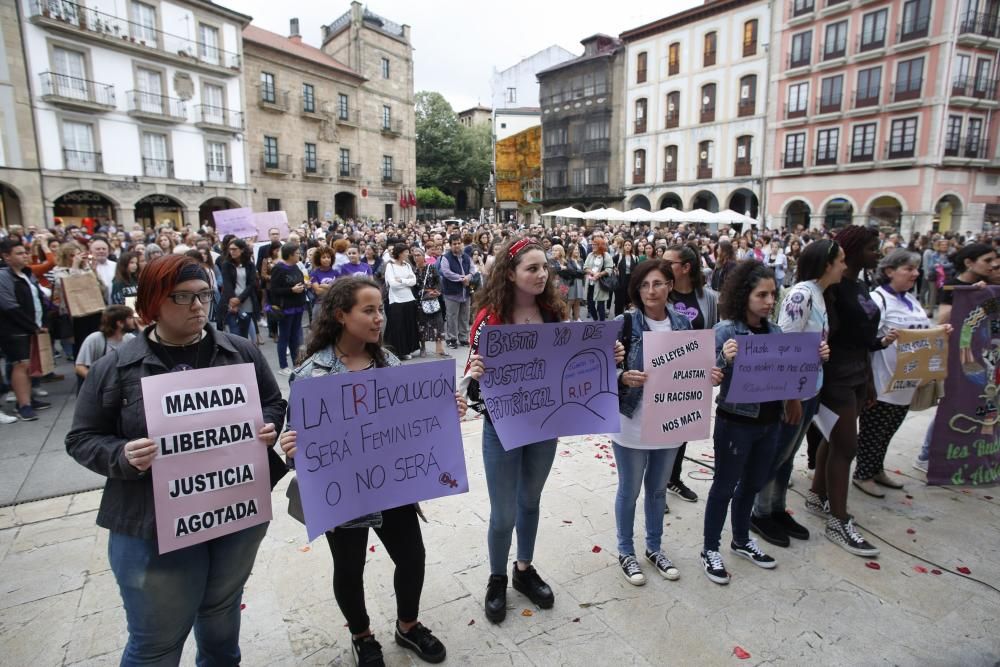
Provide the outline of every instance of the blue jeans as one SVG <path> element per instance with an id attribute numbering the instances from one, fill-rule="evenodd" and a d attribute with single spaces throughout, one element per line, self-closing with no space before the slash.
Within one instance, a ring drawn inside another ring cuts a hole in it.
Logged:
<path id="1" fill-rule="evenodd" d="M 253 314 L 248 312 L 238 313 L 227 312 L 226 319 L 226 330 L 230 333 L 246 338 L 250 338 L 250 331 L 253 325 Z"/>
<path id="2" fill-rule="evenodd" d="M 641 487 L 645 484 L 644 508 L 646 549 L 651 552 L 660 551 L 666 502 L 666 486 L 678 452 L 677 448 L 648 450 L 628 448 L 612 442 L 618 475 L 618 485 L 615 501 L 615 512 L 619 555 L 635 555 L 633 536 L 636 503 Z"/>
<path id="3" fill-rule="evenodd" d="M 302 324 L 303 312 L 291 314 L 286 314 L 278 320 L 278 349 L 279 367 L 283 369 L 289 366 L 286 354 L 291 356 L 291 364 L 295 364 L 299 348 L 303 343 Z"/>
<path id="4" fill-rule="evenodd" d="M 588 314 L 593 321 L 606 321 L 606 304 L 605 300 L 595 301 L 595 287 L 592 285 L 587 288 L 587 302 Z"/>
<path id="5" fill-rule="evenodd" d="M 918 456 L 918 460 L 924 462 L 929 461 L 929 453 L 936 419 L 936 415 L 930 420 L 922 445 L 921 450 Z"/>
<path id="6" fill-rule="evenodd" d="M 239 637 L 241 616 L 240 607 L 244 585 L 250 574 L 259 545 L 269 525 L 265 523 L 238 532 L 158 556 L 157 541 L 111 532 L 108 545 L 109 561 L 119 587 L 126 614 L 129 636 L 120 665 L 178 665 L 186 639 L 193 626 L 198 649 L 196 663 L 199 667 L 237 665 L 240 661 Z"/>
<path id="7" fill-rule="evenodd" d="M 732 540 L 738 544 L 745 544 L 749 538 L 749 526 L 754 497 L 767 481 L 775 455 L 778 441 L 779 423 L 754 424 L 731 421 L 717 413 L 714 437 L 715 475 L 706 503 L 704 525 L 704 550 L 719 551 L 720 539 L 728 508 L 732 501 Z"/>
<path id="8" fill-rule="evenodd" d="M 781 420 L 777 440 L 777 451 L 772 468 L 770 481 L 758 492 L 753 509 L 754 516 L 765 517 L 777 512 L 784 512 L 786 508 L 786 499 L 789 482 L 794 466 L 794 458 L 818 409 L 820 398 L 817 396 L 802 402 L 802 420 L 797 424 L 789 424 Z"/>
<path id="9" fill-rule="evenodd" d="M 510 550 L 513 529 L 517 528 L 517 561 L 532 562 L 539 519 L 540 496 L 555 457 L 557 439 L 541 441 L 508 451 L 504 450 L 491 421 L 484 420 L 482 443 L 485 474 L 490 502 L 490 517 L 488 533 L 488 546 L 491 574 L 504 575 Z"/>

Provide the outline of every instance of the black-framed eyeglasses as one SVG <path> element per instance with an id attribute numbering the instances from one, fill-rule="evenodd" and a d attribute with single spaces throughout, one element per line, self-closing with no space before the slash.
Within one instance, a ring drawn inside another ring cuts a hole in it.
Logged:
<path id="1" fill-rule="evenodd" d="M 170 293 L 168 296 L 175 304 L 183 306 L 190 306 L 196 297 L 201 304 L 207 304 L 211 302 L 214 296 L 214 292 L 211 289 L 197 292 L 178 292 Z"/>

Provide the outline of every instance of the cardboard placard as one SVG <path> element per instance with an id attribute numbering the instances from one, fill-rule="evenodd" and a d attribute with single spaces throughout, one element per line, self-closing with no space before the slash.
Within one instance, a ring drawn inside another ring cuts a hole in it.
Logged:
<path id="1" fill-rule="evenodd" d="M 88 272 L 63 276 L 61 282 L 66 304 L 71 316 L 79 317 L 102 312 L 106 305 L 104 298 L 105 292 L 95 274 Z"/>
<path id="2" fill-rule="evenodd" d="M 896 365 L 885 391 L 889 392 L 904 389 L 914 389 L 933 381 L 944 380 L 947 376 L 948 338 L 943 326 L 929 329 L 904 329 L 899 331 L 899 336 L 896 342 Z"/>

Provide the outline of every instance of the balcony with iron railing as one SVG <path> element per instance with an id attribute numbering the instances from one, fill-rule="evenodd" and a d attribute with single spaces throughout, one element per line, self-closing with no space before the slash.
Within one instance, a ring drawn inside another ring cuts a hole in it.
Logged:
<path id="1" fill-rule="evenodd" d="M 342 181 L 358 181 L 361 177 L 361 163 L 352 163 L 340 162 L 338 166 L 338 178 Z"/>
<path id="2" fill-rule="evenodd" d="M 919 16 L 911 20 L 905 20 L 898 25 L 897 32 L 897 43 L 902 43 L 924 38 L 927 38 L 929 34 L 930 16 Z"/>
<path id="3" fill-rule="evenodd" d="M 321 120 L 327 117 L 323 110 L 325 109 L 325 103 L 313 96 L 300 95 L 300 113 L 303 117 Z"/>
<path id="4" fill-rule="evenodd" d="M 381 182 L 384 184 L 402 184 L 403 180 L 403 174 L 402 170 L 390 169 L 383 169 L 381 173 Z"/>
<path id="5" fill-rule="evenodd" d="M 837 147 L 835 146 L 822 151 L 818 148 L 813 150 L 813 166 L 827 166 L 836 165 L 838 162 L 837 151 Z"/>
<path id="6" fill-rule="evenodd" d="M 403 131 L 403 121 L 401 120 L 383 119 L 381 126 L 381 132 L 384 136 L 397 137 L 401 135 Z"/>
<path id="7" fill-rule="evenodd" d="M 881 49 L 886 47 L 886 39 L 887 29 L 884 28 L 879 34 L 874 31 L 863 31 L 857 35 L 856 42 L 856 53 L 864 53 Z"/>
<path id="8" fill-rule="evenodd" d="M 668 111 L 665 116 L 665 129 L 671 129 L 679 127 L 679 115 L 680 115 L 678 111 Z"/>
<path id="9" fill-rule="evenodd" d="M 798 54 L 793 53 L 789 53 L 788 60 L 788 69 L 795 69 L 809 66 L 811 63 L 811 49 Z"/>
<path id="10" fill-rule="evenodd" d="M 567 197 L 570 193 L 570 187 L 567 185 L 561 185 L 557 186 L 543 186 L 543 199 L 555 199 Z"/>
<path id="11" fill-rule="evenodd" d="M 994 39 L 1000 39 L 1000 17 L 996 13 L 990 14 L 983 12 L 966 11 L 960 18 L 959 25 L 959 41 L 966 42 L 965 36 L 976 37 L 984 37 Z"/>
<path id="12" fill-rule="evenodd" d="M 696 178 L 700 180 L 704 180 L 713 178 L 713 166 L 709 164 L 698 164 L 696 172 Z"/>
<path id="13" fill-rule="evenodd" d="M 195 125 L 201 129 L 225 131 L 242 131 L 244 127 L 244 116 L 242 112 L 218 106 L 201 104 L 195 106 Z"/>
<path id="14" fill-rule="evenodd" d="M 953 78 L 952 91 L 952 103 L 967 104 L 976 104 L 980 102 L 998 102 L 998 82 L 989 82 L 977 77 L 966 76 Z M 953 98 L 967 98 L 962 100 L 957 100 Z"/>
<path id="15" fill-rule="evenodd" d="M 338 124 L 341 125 L 356 127 L 360 124 L 360 109 L 338 106 L 336 118 Z"/>
<path id="16" fill-rule="evenodd" d="M 287 112 L 289 109 L 289 90 L 277 90 L 276 87 L 263 84 L 257 84 L 258 96 L 258 106 L 266 110 L 281 112 Z"/>
<path id="17" fill-rule="evenodd" d="M 965 138 L 962 142 L 963 154 L 966 159 L 971 159 L 984 160 L 989 159 L 986 142 L 978 135 L 973 135 Z"/>
<path id="18" fill-rule="evenodd" d="M 703 56 L 703 67 L 710 67 L 716 65 L 716 57 L 717 53 L 716 49 L 705 49 Z"/>
<path id="19" fill-rule="evenodd" d="M 815 0 L 791 0 L 789 3 L 787 16 L 795 18 L 810 14 L 815 11 Z"/>
<path id="20" fill-rule="evenodd" d="M 877 107 L 880 102 L 881 89 L 877 87 L 856 90 L 853 94 L 853 102 L 852 106 L 856 109 L 872 107 Z"/>
<path id="21" fill-rule="evenodd" d="M 808 112 L 808 107 L 807 102 L 804 101 L 794 106 L 788 103 L 784 103 L 784 116 L 786 120 L 806 117 Z"/>
<path id="22" fill-rule="evenodd" d="M 702 105 L 700 112 L 700 122 L 704 123 L 715 122 L 715 107 L 714 103 L 712 104 Z"/>
<path id="23" fill-rule="evenodd" d="M 561 143 L 555 144 L 544 145 L 543 154 L 544 159 L 552 159 L 567 158 L 572 151 L 572 146 L 568 143 Z"/>
<path id="24" fill-rule="evenodd" d="M 173 123 L 181 123 L 187 120 L 186 102 L 178 98 L 174 98 L 154 93 L 137 90 L 131 90 L 126 93 L 128 101 L 127 115 L 137 118 L 156 122 Z"/>
<path id="25" fill-rule="evenodd" d="M 274 153 L 269 151 L 262 151 L 260 158 L 260 167 L 261 171 L 266 173 L 287 174 L 291 173 L 291 155 Z"/>
<path id="26" fill-rule="evenodd" d="M 916 150 L 916 137 L 910 142 L 899 141 L 894 143 L 891 139 L 884 142 L 883 151 L 884 159 L 889 160 L 902 160 L 915 158 Z"/>
<path id="27" fill-rule="evenodd" d="M 585 154 L 610 153 L 610 138 L 597 138 L 595 139 L 587 139 L 582 142 L 582 152 Z"/>
<path id="28" fill-rule="evenodd" d="M 647 130 L 647 125 L 645 117 L 643 117 L 635 120 L 633 125 L 635 134 L 644 134 Z"/>
<path id="29" fill-rule="evenodd" d="M 756 110 L 756 98 L 747 98 L 745 99 L 740 99 L 738 103 L 738 111 L 737 116 L 740 117 L 753 116 Z"/>
<path id="30" fill-rule="evenodd" d="M 114 86 L 89 80 L 46 71 L 40 74 L 41 96 L 44 101 L 52 104 L 91 111 L 102 111 L 114 109 L 116 105 Z"/>
<path id="31" fill-rule="evenodd" d="M 314 178 L 321 179 L 330 177 L 330 160 L 320 160 L 313 158 L 303 157 L 302 162 L 303 176 L 306 178 Z"/>
<path id="32" fill-rule="evenodd" d="M 833 44 L 827 43 L 821 44 L 820 51 L 822 54 L 822 61 L 829 61 L 846 57 L 846 38 L 839 43 L 834 42 Z"/>
<path id="33" fill-rule="evenodd" d="M 894 103 L 920 99 L 923 79 L 911 80 L 895 82 L 892 86 L 892 103 Z"/>
<path id="34" fill-rule="evenodd" d="M 737 158 L 734 163 L 734 176 L 739 177 L 743 177 L 752 175 L 752 161 L 748 158 Z"/>
<path id="35" fill-rule="evenodd" d="M 786 169 L 795 169 L 804 167 L 804 152 L 792 151 L 794 152 L 787 152 L 783 153 L 781 163 L 781 168 Z"/>
<path id="36" fill-rule="evenodd" d="M 144 157 L 142 159 L 143 175 L 147 177 L 158 178 L 174 178 L 174 165 L 173 160 L 148 158 Z"/>
<path id="37" fill-rule="evenodd" d="M 233 76 L 238 74 L 242 66 L 240 53 L 224 50 L 212 45 L 161 30 L 153 26 L 135 22 L 118 16 L 87 7 L 83 4 L 66 0 L 31 0 L 28 4 L 28 20 L 37 25 L 70 34 L 74 38 L 83 37 L 100 41 L 106 45 L 129 50 L 161 61 L 165 60 L 184 67 L 192 67 Z"/>
<path id="38" fill-rule="evenodd" d="M 206 169 L 207 181 L 213 182 L 228 183 L 232 182 L 232 166 L 212 163 L 206 163 Z"/>
<path id="39" fill-rule="evenodd" d="M 849 144 L 847 148 L 847 154 L 851 163 L 866 163 L 875 161 L 875 145 L 873 141 L 861 145 Z"/>
<path id="40" fill-rule="evenodd" d="M 665 167 L 663 171 L 662 180 L 664 182 L 673 182 L 677 181 L 678 175 L 678 171 L 676 166 L 669 167 Z"/>
<path id="41" fill-rule="evenodd" d="M 839 113 L 842 109 L 843 93 L 837 93 L 837 94 L 825 96 L 822 95 L 818 97 L 816 102 L 819 114 Z"/>
<path id="42" fill-rule="evenodd" d="M 63 149 L 64 164 L 64 168 L 69 171 L 98 173 L 103 172 L 102 154 L 99 152 L 93 152 Z"/>

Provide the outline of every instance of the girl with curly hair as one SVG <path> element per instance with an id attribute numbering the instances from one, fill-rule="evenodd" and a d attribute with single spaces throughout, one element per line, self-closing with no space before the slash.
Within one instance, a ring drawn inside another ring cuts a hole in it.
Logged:
<path id="1" fill-rule="evenodd" d="M 415 652 L 422 660 L 437 663 L 446 658 L 446 647 L 417 619 L 425 572 L 425 553 L 419 521 L 419 507 L 414 503 L 357 517 L 325 533 L 333 560 L 333 586 L 335 598 L 351 632 L 354 657 L 359 665 L 384 665 L 381 647 L 372 633 L 365 603 L 364 572 L 367 554 L 369 528 L 373 528 L 395 565 L 394 586 L 397 610 L 395 640 L 397 644 Z M 382 326 L 385 319 L 380 286 L 370 278 L 359 276 L 348 280 L 336 280 L 323 297 L 305 352 L 305 359 L 293 372 L 289 380 L 379 368 L 400 366 L 400 360 L 382 345 Z M 278 438 L 282 449 L 293 462 L 297 451 L 297 432 L 288 429 Z M 466 402 L 456 394 L 458 417 L 464 417 Z"/>
<path id="2" fill-rule="evenodd" d="M 505 618 L 507 585 L 506 566 L 515 525 L 517 529 L 517 559 L 512 566 L 511 579 L 513 587 L 542 609 L 550 609 L 555 602 L 552 590 L 539 575 L 532 564 L 539 519 L 541 494 L 555 457 L 557 438 L 544 440 L 508 451 L 504 449 L 479 396 L 479 380 L 486 368 L 479 352 L 480 338 L 486 325 L 556 323 L 566 320 L 566 305 L 556 291 L 554 278 L 542 245 L 534 239 L 523 238 L 503 245 L 496 254 L 495 262 L 482 289 L 477 292 L 475 306 L 476 314 L 470 335 L 470 352 L 462 384 L 476 410 L 484 415 L 482 445 L 485 473 L 490 503 L 488 542 L 490 569 L 485 601 L 485 614 L 492 623 L 499 623 Z M 620 354 L 617 363 L 624 357 L 624 349 L 619 342 L 616 347 Z"/>
<path id="3" fill-rule="evenodd" d="M 718 367 L 723 368 L 723 380 L 717 400 L 716 422 L 714 434 L 715 474 L 706 505 L 704 524 L 704 546 L 701 557 L 706 576 L 715 583 L 726 584 L 731 580 L 720 553 L 720 539 L 728 507 L 732 505 L 732 551 L 762 568 L 773 569 L 777 564 L 772 557 L 763 552 L 749 535 L 750 517 L 755 495 L 768 479 L 778 445 L 779 425 L 785 407 L 780 400 L 757 403 L 732 403 L 727 400 L 733 376 L 733 364 L 739 353 L 741 337 L 759 334 L 781 333 L 781 329 L 769 319 L 776 300 L 777 286 L 773 271 L 754 259 L 736 264 L 724 283 L 719 313 L 723 319 L 714 326 Z M 819 351 L 822 357 L 827 351 L 823 343 Z"/>
<path id="4" fill-rule="evenodd" d="M 820 404 L 838 416 L 827 441 L 820 444 L 817 453 L 815 474 L 806 502 L 806 510 L 826 520 L 825 536 L 850 553 L 865 557 L 876 557 L 880 550 L 863 538 L 846 509 L 852 462 L 858 447 L 858 416 L 865 405 L 876 398 L 872 376 L 871 353 L 885 349 L 897 339 L 898 331 L 892 328 L 880 337 L 880 310 L 870 295 L 861 273 L 876 269 L 880 259 L 878 231 L 872 228 L 851 225 L 838 232 L 835 239 L 843 250 L 847 267 L 841 281 L 826 291 L 830 355 L 823 368 L 824 380 L 820 395 Z"/>

